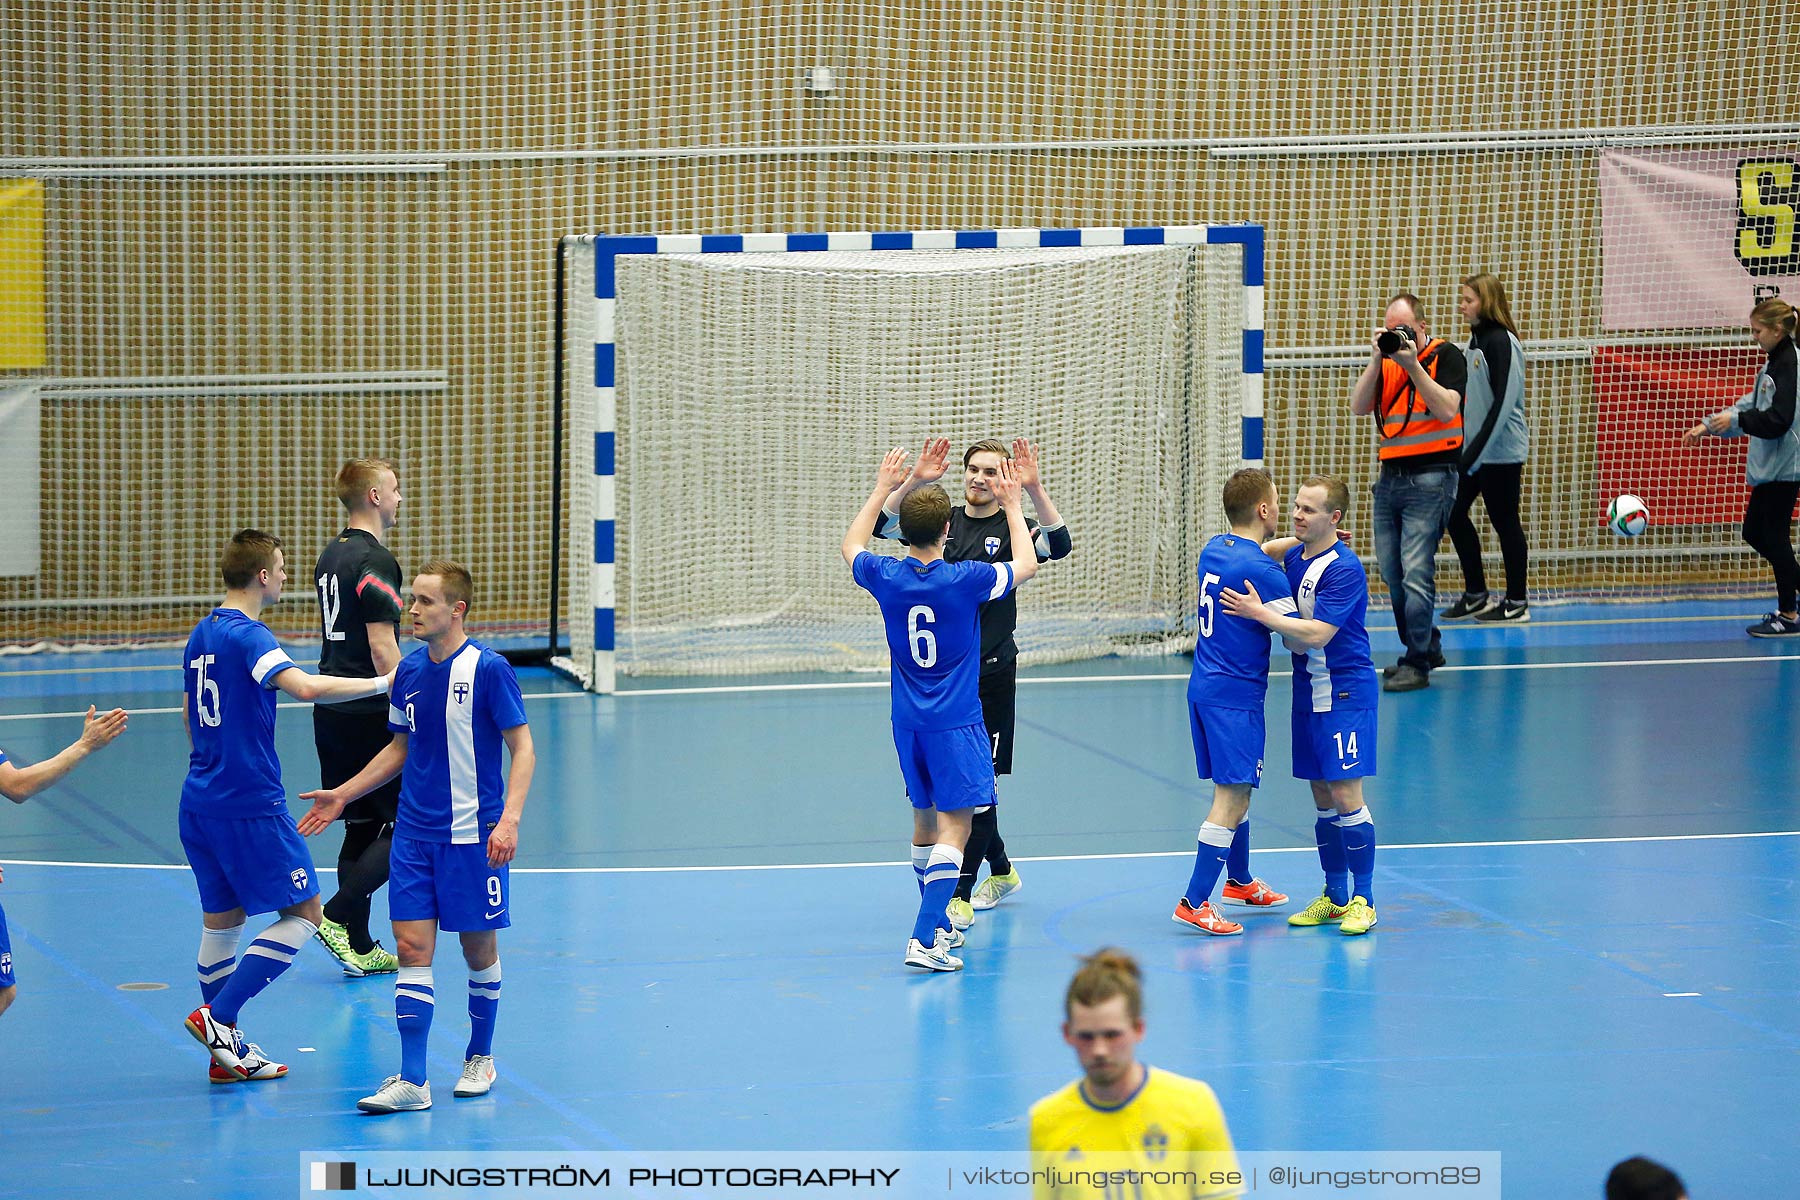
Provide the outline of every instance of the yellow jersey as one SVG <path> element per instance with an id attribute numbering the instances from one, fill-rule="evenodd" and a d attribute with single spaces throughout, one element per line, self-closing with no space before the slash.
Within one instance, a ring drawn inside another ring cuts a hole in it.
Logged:
<path id="1" fill-rule="evenodd" d="M 1030 1136 L 1035 1196 L 1040 1200 L 1201 1200 L 1238 1196 L 1244 1186 L 1221 1107 L 1208 1084 L 1155 1068 L 1147 1068 L 1145 1081 L 1134 1094 L 1116 1106 L 1102 1107 L 1088 1099 L 1083 1081 L 1077 1081 L 1038 1102 L 1030 1110 Z"/>

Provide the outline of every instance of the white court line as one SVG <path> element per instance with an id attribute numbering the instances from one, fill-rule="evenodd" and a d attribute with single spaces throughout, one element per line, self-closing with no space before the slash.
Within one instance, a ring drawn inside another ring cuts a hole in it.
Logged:
<path id="1" fill-rule="evenodd" d="M 1664 616 L 1639 616 L 1624 614 L 1602 618 L 1576 618 L 1559 620 L 1537 617 L 1530 624 L 1535 628 L 1578 627 L 1600 625 L 1612 625 L 1627 621 L 1634 625 L 1659 624 L 1758 621 L 1763 614 L 1729 614 Z M 14 670 L 0 669 L 0 680 L 13 677 L 48 676 L 68 674 L 91 674 L 178 671 L 178 663 L 171 661 L 166 663 L 117 666 L 42 668 Z M 303 661 L 296 659 L 297 666 L 316 666 L 316 660 Z M 1453 628 L 1481 629 L 1480 624 Z"/>
<path id="2" fill-rule="evenodd" d="M 1767 655 L 1451 665 L 1434 669 L 1434 673 L 1493 672 L 1686 665 L 1736 664 L 1800 661 L 1800 654 L 1771 654 Z M 645 688 L 624 690 L 613 695 L 618 698 L 888 688 L 887 679 L 863 681 L 732 685 L 679 688 Z M 1018 679 L 1019 685 L 1034 685 L 1187 680 L 1190 672 L 1173 673 L 1059 676 Z M 0 722 L 58 719 L 85 716 L 85 709 L 60 712 L 0 714 Z M 577 690 L 522 694 L 525 701 L 605 698 Z M 129 708 L 132 717 L 179 714 L 180 707 Z M 279 709 L 299 709 L 313 707 L 306 702 L 282 702 Z M 1291 670 L 1271 670 L 1270 679 L 1290 678 Z"/>
<path id="3" fill-rule="evenodd" d="M 1800 830 L 1690 835 L 1655 835 L 1504 841 L 1475 841 L 1381 845 L 1381 852 L 1454 848 L 1488 848 L 1729 840 L 1800 837 Z M 767 871 L 910 867 L 907 861 L 871 862 L 624 867 L 551 868 L 513 868 L 516 874 L 645 874 L 732 871 Z M 1167 858 L 1192 859 L 1193 850 L 1076 855 L 1014 856 L 1016 862 L 1064 862 Z M 0 859 L 0 865 L 146 870 L 189 870 L 185 864 L 149 864 Z M 1254 849 L 1251 853 L 1260 855 L 1316 853 L 1314 846 Z M 318 867 L 317 873 L 335 872 L 335 868 Z"/>
<path id="4" fill-rule="evenodd" d="M 1767 655 L 1607 660 L 1584 660 L 1554 662 L 1452 665 L 1433 669 L 1433 673 L 1541 670 L 1769 662 L 1789 659 L 1800 660 L 1800 654 L 1771 654 Z M 614 693 L 619 697 L 744 693 L 750 692 L 885 688 L 889 683 L 885 679 L 873 681 L 732 685 L 674 688 L 633 688 Z M 1019 686 L 1072 683 L 1158 681 L 1187 680 L 1191 672 L 1174 673 L 1059 676 L 1017 679 Z M 1270 679 L 1291 678 L 1292 670 L 1271 670 Z M 534 695 L 585 695 L 579 692 Z"/>

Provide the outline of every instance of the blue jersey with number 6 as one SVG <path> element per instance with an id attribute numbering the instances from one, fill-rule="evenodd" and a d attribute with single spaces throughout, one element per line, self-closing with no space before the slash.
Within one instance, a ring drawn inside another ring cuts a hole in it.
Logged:
<path id="1" fill-rule="evenodd" d="M 212 817 L 246 818 L 288 811 L 274 739 L 277 704 L 274 681 L 283 670 L 296 667 L 265 624 L 237 610 L 220 607 L 203 618 L 190 635 L 183 656 L 184 703 L 191 746 L 189 769 L 181 794 L 181 807 Z"/>
<path id="2" fill-rule="evenodd" d="M 1210 540 L 1198 560 L 1199 591 L 1196 650 L 1187 694 L 1191 703 L 1221 708 L 1260 710 L 1264 707 L 1271 653 L 1270 631 L 1258 622 L 1224 612 L 1219 593 L 1227 588 L 1244 594 L 1247 580 L 1273 612 L 1292 616 L 1296 609 L 1285 573 L 1254 540 L 1233 534 L 1221 534 Z"/>
<path id="3" fill-rule="evenodd" d="M 916 730 L 943 730 L 982 724 L 979 694 L 981 605 L 1008 594 L 1015 587 L 1011 563 L 921 561 L 911 557 L 891 558 L 864 551 L 857 555 L 851 569 L 855 582 L 873 594 L 882 611 L 892 663 L 892 720 L 895 727 Z"/>

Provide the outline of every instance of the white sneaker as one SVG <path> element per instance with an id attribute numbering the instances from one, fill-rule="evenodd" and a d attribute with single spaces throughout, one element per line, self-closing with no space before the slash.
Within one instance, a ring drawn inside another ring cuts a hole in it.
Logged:
<path id="1" fill-rule="evenodd" d="M 190 1034 L 206 1048 L 216 1064 L 228 1071 L 243 1077 L 240 1067 L 240 1054 L 244 1046 L 236 1029 L 214 1019 L 208 1006 L 203 1006 L 188 1015 L 184 1023 Z"/>
<path id="2" fill-rule="evenodd" d="M 916 939 L 909 939 L 905 960 L 906 965 L 936 971 L 954 971 L 962 969 L 963 963 L 961 959 L 948 953 L 947 945 L 941 935 L 931 947 L 924 946 Z"/>
<path id="3" fill-rule="evenodd" d="M 387 1078 L 375 1094 L 359 1100 L 357 1106 L 361 1111 L 373 1113 L 388 1113 L 429 1109 L 432 1105 L 429 1081 L 422 1085 L 415 1085 L 396 1075 Z"/>
<path id="4" fill-rule="evenodd" d="M 258 1044 L 246 1042 L 242 1047 L 237 1075 L 242 1079 L 248 1081 L 262 1081 L 278 1079 L 287 1075 L 288 1066 L 268 1060 Z"/>
<path id="5" fill-rule="evenodd" d="M 497 1072 L 491 1055 L 477 1055 L 465 1060 L 462 1074 L 452 1091 L 455 1097 L 472 1097 L 486 1094 L 497 1079 Z"/>
<path id="6" fill-rule="evenodd" d="M 940 927 L 937 931 L 936 940 L 936 945 L 945 949 L 950 950 L 962 947 L 966 940 L 964 932 L 952 926 L 948 931 Z"/>

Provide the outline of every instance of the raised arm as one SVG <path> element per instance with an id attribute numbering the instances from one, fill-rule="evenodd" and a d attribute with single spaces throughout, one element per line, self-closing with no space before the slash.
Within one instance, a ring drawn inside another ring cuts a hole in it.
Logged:
<path id="1" fill-rule="evenodd" d="M 1416 348 L 1409 346 L 1396 351 L 1391 357 L 1405 371 L 1419 396 L 1424 402 L 1432 417 L 1440 421 L 1448 421 L 1458 413 L 1462 402 L 1462 394 L 1438 382 L 1419 362 Z"/>
<path id="2" fill-rule="evenodd" d="M 1036 551 L 1039 558 L 1055 560 L 1066 558 L 1072 551 L 1072 540 L 1066 526 L 1042 484 L 1040 464 L 1036 447 L 1026 439 L 1020 438 L 1012 442 L 1013 464 L 1021 487 L 1031 498 L 1039 523 Z"/>
<path id="3" fill-rule="evenodd" d="M 1380 397 L 1381 366 L 1382 356 L 1377 341 L 1383 330 L 1377 330 L 1371 337 L 1371 358 L 1353 386 L 1351 394 L 1351 405 L 1353 414 L 1359 416 L 1366 415 L 1374 411 Z"/>
<path id="4" fill-rule="evenodd" d="M 1009 536 L 1011 543 L 1014 587 L 1021 585 L 1037 574 L 1039 562 L 1025 521 L 1021 498 L 1022 490 L 1016 465 L 1010 461 L 1002 461 L 998 478 L 993 483 L 993 489 L 1007 517 Z"/>
<path id="5" fill-rule="evenodd" d="M 884 501 L 906 476 L 906 460 L 908 453 L 904 448 L 896 447 L 888 452 L 879 467 L 877 481 L 868 498 L 846 532 L 840 550 L 846 564 L 853 565 L 858 554 L 864 552 L 873 533 Z"/>
<path id="6" fill-rule="evenodd" d="M 0 793 L 15 803 L 23 803 L 33 795 L 60 780 L 91 753 L 109 744 L 125 730 L 129 718 L 125 710 L 115 709 L 102 716 L 96 716 L 96 708 L 91 704 L 85 716 L 83 731 L 79 738 L 50 759 L 21 768 L 10 761 L 0 763 Z"/>
<path id="7" fill-rule="evenodd" d="M 886 538 L 897 536 L 899 505 L 906 495 L 919 486 L 939 481 L 946 472 L 950 441 L 946 438 L 929 438 L 925 442 L 920 455 L 911 472 L 884 500 L 873 536 Z"/>

